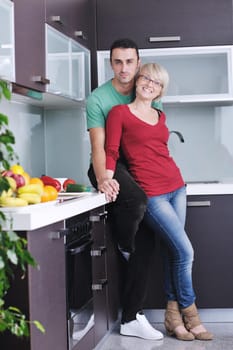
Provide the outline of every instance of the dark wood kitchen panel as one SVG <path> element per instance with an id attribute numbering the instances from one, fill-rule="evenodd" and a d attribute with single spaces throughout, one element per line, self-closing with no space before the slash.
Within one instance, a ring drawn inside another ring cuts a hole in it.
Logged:
<path id="1" fill-rule="evenodd" d="M 18 1 L 14 1 L 15 13 L 15 53 L 16 75 L 16 83 L 20 85 L 40 91 L 45 91 L 47 82 L 45 74 L 45 29 L 44 20 L 45 16 L 44 11 L 44 0 L 30 1 L 32 0 L 22 0 Z"/>
<path id="2" fill-rule="evenodd" d="M 97 50 L 107 50 L 116 38 L 129 37 L 136 41 L 140 48 L 154 48 L 188 46 L 221 45 L 232 44 L 233 38 L 232 7 L 232 0 L 207 0 L 203 1 L 199 0 L 177 0 L 173 1 L 167 0 L 149 0 L 145 1 L 139 0 L 118 0 L 118 2 L 111 0 L 97 0 Z"/>
<path id="3" fill-rule="evenodd" d="M 232 292 L 233 288 L 233 271 L 232 273 L 233 259 L 232 249 L 233 243 L 233 222 L 232 218 L 233 202 L 233 195 L 205 195 L 200 196 L 188 196 L 188 205 L 186 225 L 186 229 L 194 248 L 193 282 L 195 291 L 197 296 L 197 305 L 201 308 L 233 308 Z"/>
<path id="4" fill-rule="evenodd" d="M 233 291 L 233 274 L 232 270 L 233 262 L 232 248 L 233 244 L 233 222 L 232 217 L 233 199 L 233 195 L 195 195 L 193 196 L 188 196 L 188 201 L 186 221 L 186 231 L 190 239 L 194 249 L 193 278 L 193 284 L 196 295 L 196 302 L 199 308 L 211 308 L 215 309 L 220 308 L 233 308 L 232 289 Z M 151 309 L 155 308 L 159 309 L 163 309 L 166 305 L 165 295 L 163 285 L 164 278 L 160 245 L 159 239 L 156 243 L 156 248 L 152 263 L 150 274 L 151 274 L 147 296 L 145 303 L 145 308 Z"/>
<path id="5" fill-rule="evenodd" d="M 91 22 L 93 17 L 91 15 L 91 0 L 68 0 L 64 1 L 60 0 L 45 0 L 45 10 L 46 22 L 53 27 L 74 39 L 78 41 L 83 45 L 89 48 L 90 46 L 90 38 Z"/>

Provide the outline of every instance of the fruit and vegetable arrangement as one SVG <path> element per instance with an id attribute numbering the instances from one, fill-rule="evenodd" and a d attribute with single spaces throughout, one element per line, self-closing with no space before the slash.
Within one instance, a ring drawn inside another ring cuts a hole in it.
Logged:
<path id="1" fill-rule="evenodd" d="M 24 169 L 21 164 L 13 164 L 9 170 L 2 170 L 0 176 L 6 180 L 7 180 L 9 186 L 9 190 L 3 190 L 0 196 L 0 207 L 15 207 L 24 206 L 32 204 L 37 204 L 56 200 L 58 198 L 59 192 L 78 192 L 91 191 L 91 187 L 79 184 L 77 184 L 75 180 L 68 178 L 62 184 L 59 180 L 49 176 L 43 175 L 40 177 L 31 177 Z"/>

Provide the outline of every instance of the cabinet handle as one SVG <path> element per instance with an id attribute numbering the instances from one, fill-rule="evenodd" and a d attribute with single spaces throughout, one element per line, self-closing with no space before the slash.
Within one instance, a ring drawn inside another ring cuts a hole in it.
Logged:
<path id="1" fill-rule="evenodd" d="M 92 290 L 95 291 L 102 290 L 103 288 L 107 283 L 107 279 L 102 279 L 98 282 L 100 283 L 93 283 L 92 286 Z"/>
<path id="2" fill-rule="evenodd" d="M 91 252 L 91 256 L 93 257 L 97 257 L 102 256 L 102 254 L 106 251 L 106 247 L 105 246 L 101 246 L 103 247 L 100 247 L 96 249 L 92 249 Z"/>
<path id="3" fill-rule="evenodd" d="M 76 31 L 74 32 L 74 36 L 75 36 L 79 38 L 81 38 L 85 40 L 87 39 L 86 35 L 82 32 L 84 31 Z"/>
<path id="4" fill-rule="evenodd" d="M 179 36 L 165 36 L 163 37 L 149 37 L 149 42 L 160 42 L 175 41 L 180 41 L 181 39 L 181 37 Z"/>
<path id="5" fill-rule="evenodd" d="M 188 201 L 187 204 L 188 207 L 207 207 L 211 206 L 211 201 L 205 200 L 203 201 Z"/>
<path id="6" fill-rule="evenodd" d="M 74 248 L 68 249 L 68 251 L 71 255 L 75 255 L 81 253 L 85 251 L 87 247 L 91 246 L 93 244 L 93 240 L 90 240 L 88 241 L 82 245 L 78 247 Z"/>
<path id="7" fill-rule="evenodd" d="M 58 240 L 65 237 L 69 232 L 69 229 L 62 229 L 58 231 L 53 231 L 49 233 L 49 238 L 53 240 Z"/>
<path id="8" fill-rule="evenodd" d="M 50 80 L 44 77 L 37 75 L 39 76 L 34 76 L 32 77 L 32 81 L 35 81 L 33 82 L 44 84 L 42 85 L 50 84 Z"/>
<path id="9" fill-rule="evenodd" d="M 107 216 L 107 211 L 104 211 L 104 212 L 96 214 L 97 215 L 90 215 L 89 220 L 92 222 L 98 222 L 102 219 L 100 218 L 104 218 L 104 220 Z"/>
<path id="10" fill-rule="evenodd" d="M 61 17 L 57 15 L 58 16 L 55 15 L 50 17 L 52 22 L 56 22 L 57 23 L 62 24 L 62 22 Z"/>

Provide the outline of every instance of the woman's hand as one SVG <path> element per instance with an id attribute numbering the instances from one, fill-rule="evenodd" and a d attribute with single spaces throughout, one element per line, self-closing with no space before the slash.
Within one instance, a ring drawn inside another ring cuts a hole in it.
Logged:
<path id="1" fill-rule="evenodd" d="M 98 182 L 98 190 L 104 193 L 105 193 L 106 197 L 107 200 L 111 202 L 111 201 L 115 201 L 119 192 L 120 189 L 119 184 L 116 179 L 110 178 L 103 178 L 105 179 L 100 179 Z"/>

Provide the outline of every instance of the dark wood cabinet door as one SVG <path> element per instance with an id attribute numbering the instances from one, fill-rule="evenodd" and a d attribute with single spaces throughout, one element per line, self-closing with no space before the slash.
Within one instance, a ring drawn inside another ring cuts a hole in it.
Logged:
<path id="1" fill-rule="evenodd" d="M 91 255 L 92 253 L 92 287 L 93 291 L 94 311 L 94 331 L 95 345 L 103 338 L 107 331 L 108 318 L 107 313 L 107 284 L 108 284 L 106 272 L 106 253 L 105 230 L 105 207 L 101 207 L 91 211 L 90 216 L 90 221 L 93 223 L 92 230 L 93 245 Z"/>
<path id="2" fill-rule="evenodd" d="M 45 61 L 45 45 L 44 4 L 44 0 L 31 1 L 31 0 L 14 1 L 15 11 L 15 50 L 16 72 L 16 84 L 37 90 L 42 92 L 46 90 Z"/>
<path id="3" fill-rule="evenodd" d="M 186 46 L 219 45 L 231 44 L 233 36 L 232 21 L 232 0 L 207 0 L 203 1 L 179 0 L 175 1 L 165 0 L 147 0 L 146 2 L 138 0 L 120 0 L 116 3 L 112 0 L 97 0 L 97 46 L 98 50 L 107 50 L 113 41 L 119 38 L 128 37 L 136 41 L 140 48 L 153 48 Z M 150 42 L 150 38 L 161 37 L 161 41 Z M 180 37 L 180 40 L 173 41 L 174 37 Z M 165 40 L 166 37 L 172 37 L 172 40 Z"/>
<path id="4" fill-rule="evenodd" d="M 90 15 L 91 10 L 90 9 L 91 4 L 90 0 L 66 0 L 65 2 L 60 0 L 45 0 L 46 4 L 45 8 L 46 18 L 46 22 L 53 27 L 58 30 L 69 36 L 75 40 L 79 41 L 79 42 L 89 48 L 90 42 L 90 36 L 91 22 L 92 18 Z"/>
<path id="5" fill-rule="evenodd" d="M 233 243 L 233 222 L 232 217 L 233 199 L 233 195 L 213 195 L 203 196 L 188 196 L 188 202 L 189 204 L 187 212 L 186 229 L 194 248 L 193 283 L 197 298 L 197 305 L 201 308 L 233 308 L 232 292 L 233 288 L 233 271 L 232 273 L 233 259 L 232 251 Z"/>

